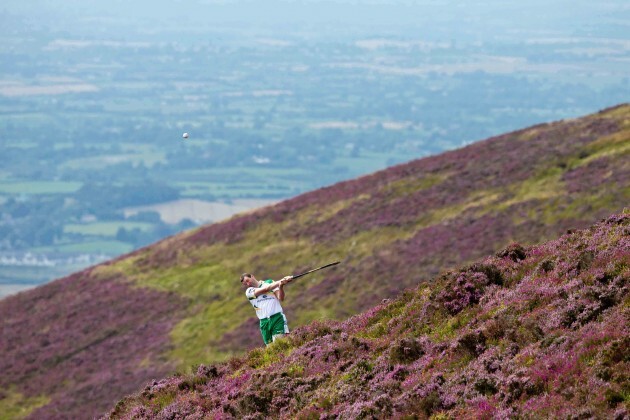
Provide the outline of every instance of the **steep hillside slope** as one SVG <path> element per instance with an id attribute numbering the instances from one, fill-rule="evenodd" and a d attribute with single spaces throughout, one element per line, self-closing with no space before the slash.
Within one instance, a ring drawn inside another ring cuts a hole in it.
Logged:
<path id="1" fill-rule="evenodd" d="M 122 400 L 110 414 L 111 418 L 203 418 L 361 418 L 414 416 L 440 418 L 627 418 L 630 412 L 630 212 L 611 217 L 587 230 L 570 233 L 557 240 L 526 249 L 514 244 L 496 255 L 449 273 L 344 322 L 319 322 L 300 328 L 287 338 L 220 365 L 199 366 L 196 373 L 149 383 L 142 392 Z"/>
<path id="2" fill-rule="evenodd" d="M 256 321 L 237 280 L 242 271 L 252 271 L 260 277 L 278 277 L 334 260 L 343 261 L 337 268 L 306 277 L 288 286 L 285 310 L 292 328 L 320 318 L 344 319 L 435 275 L 444 268 L 468 262 L 501 248 L 513 241 L 528 244 L 553 237 L 569 228 L 579 228 L 620 209 L 630 201 L 630 105 L 624 105 L 579 119 L 541 125 L 480 142 L 459 150 L 405 164 L 361 178 L 321 189 L 272 206 L 168 239 L 124 257 L 1 301 L 0 388 L 8 390 L 0 401 L 0 409 L 39 418 L 62 413 L 71 417 L 89 416 L 102 410 L 147 380 L 195 364 L 224 360 L 261 343 Z"/>

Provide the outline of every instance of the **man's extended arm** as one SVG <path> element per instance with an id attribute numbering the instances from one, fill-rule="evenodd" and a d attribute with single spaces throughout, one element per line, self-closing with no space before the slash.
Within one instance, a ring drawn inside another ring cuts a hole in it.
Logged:
<path id="1" fill-rule="evenodd" d="M 285 297 L 285 293 L 283 287 L 286 284 L 292 281 L 293 280 L 293 276 L 286 276 L 281 280 L 280 281 L 280 285 L 278 289 L 274 291 L 274 293 L 276 297 L 279 301 L 283 301 Z"/>
<path id="2" fill-rule="evenodd" d="M 282 292 L 282 299 L 276 295 L 281 302 L 284 298 L 284 291 L 282 290 L 282 286 L 292 279 L 292 276 L 287 276 L 282 279 L 265 285 L 261 287 L 254 290 L 254 294 L 256 297 L 274 290 L 274 289 L 279 288 L 278 293 Z"/>
<path id="3" fill-rule="evenodd" d="M 282 302 L 284 300 L 285 294 L 283 289 L 284 283 L 283 283 L 273 292 L 277 299 Z"/>

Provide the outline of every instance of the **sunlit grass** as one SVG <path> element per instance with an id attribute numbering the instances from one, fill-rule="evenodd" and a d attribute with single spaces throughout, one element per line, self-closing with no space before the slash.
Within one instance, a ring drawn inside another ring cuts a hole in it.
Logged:
<path id="1" fill-rule="evenodd" d="M 0 420 L 11 420 L 24 418 L 30 415 L 34 410 L 47 404 L 50 402 L 50 397 L 44 396 L 32 397 L 30 398 L 12 390 L 8 390 L 3 398 L 0 399 Z"/>
<path id="2" fill-rule="evenodd" d="M 613 158 L 615 157 L 630 160 L 630 122 L 626 122 L 625 126 L 629 127 L 624 130 L 610 136 L 604 137 L 590 144 L 584 151 L 589 154 L 575 166 L 584 166 L 595 160 L 603 158 Z M 629 119 L 625 121 L 630 121 Z"/>

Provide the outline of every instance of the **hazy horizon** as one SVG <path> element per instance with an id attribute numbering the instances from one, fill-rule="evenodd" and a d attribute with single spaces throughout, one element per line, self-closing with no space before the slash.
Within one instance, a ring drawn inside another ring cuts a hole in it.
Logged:
<path id="1" fill-rule="evenodd" d="M 141 0 L 132 2 L 118 0 L 106 2 L 101 0 L 78 1 L 74 0 L 59 2 L 43 0 L 24 2 L 11 0 L 0 7 L 4 17 L 47 18 L 49 27 L 62 27 L 71 32 L 90 23 L 105 25 L 93 29 L 98 32 L 107 33 L 107 24 L 115 24 L 115 28 L 140 29 L 137 24 L 159 23 L 165 29 L 185 32 L 212 29 L 212 24 L 247 24 L 259 27 L 275 26 L 280 33 L 285 25 L 330 25 L 342 30 L 344 25 L 357 25 L 370 26 L 372 30 L 380 30 L 383 25 L 416 30 L 430 37 L 429 30 L 446 31 L 452 39 L 474 30 L 482 37 L 498 37 L 516 34 L 520 31 L 536 31 L 577 36 L 607 36 L 611 30 L 629 28 L 630 6 L 624 1 L 571 1 L 567 0 L 547 1 L 537 0 L 530 2 L 489 0 L 479 1 L 316 1 L 247 0 L 219 1 L 206 0 L 156 1 Z M 608 20 L 607 27 L 596 26 L 591 23 L 594 16 Z M 52 21 L 51 16 L 62 18 L 62 21 Z"/>

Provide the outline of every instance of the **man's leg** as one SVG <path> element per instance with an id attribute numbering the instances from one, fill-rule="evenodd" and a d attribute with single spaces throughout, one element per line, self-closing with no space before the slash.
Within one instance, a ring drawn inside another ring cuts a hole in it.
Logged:
<path id="1" fill-rule="evenodd" d="M 278 338 L 280 338 L 289 333 L 288 323 L 285 315 L 281 312 L 281 317 L 278 317 L 273 324 L 271 331 L 272 335 L 272 341 L 274 341 Z"/>
<path id="2" fill-rule="evenodd" d="M 263 340 L 265 344 L 265 345 L 269 345 L 273 340 L 272 331 L 271 331 L 269 319 L 261 319 L 260 322 L 260 329 Z"/>

